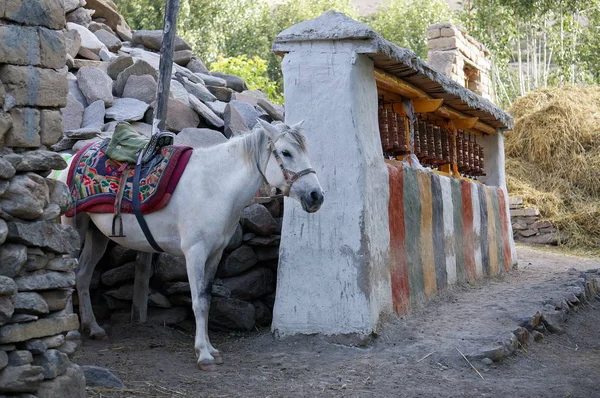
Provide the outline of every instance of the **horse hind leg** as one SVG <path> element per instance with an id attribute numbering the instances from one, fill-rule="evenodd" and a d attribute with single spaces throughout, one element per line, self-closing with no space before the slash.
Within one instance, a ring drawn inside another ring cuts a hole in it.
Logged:
<path id="1" fill-rule="evenodd" d="M 207 296 L 208 303 L 207 308 L 206 321 L 204 322 L 206 339 L 210 353 L 214 358 L 217 365 L 223 364 L 223 360 L 220 352 L 211 345 L 208 332 L 208 313 L 210 309 L 212 284 L 217 270 L 218 265 L 221 259 L 225 246 L 220 249 L 211 255 L 206 262 L 205 269 L 205 277 L 204 290 Z"/>
<path id="2" fill-rule="evenodd" d="M 103 339 L 106 335 L 105 330 L 98 325 L 94 314 L 92 308 L 89 290 L 92 276 L 96 265 L 103 255 L 108 245 L 109 239 L 101 233 L 97 227 L 90 222 L 86 232 L 84 245 L 79 258 L 79 267 L 77 273 L 76 282 L 82 327 L 90 330 L 90 337 L 96 339 Z"/>

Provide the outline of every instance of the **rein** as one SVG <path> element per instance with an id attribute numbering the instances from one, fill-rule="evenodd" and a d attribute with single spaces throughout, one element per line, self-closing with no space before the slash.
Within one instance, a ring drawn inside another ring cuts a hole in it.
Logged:
<path id="1" fill-rule="evenodd" d="M 258 200 L 278 198 L 289 196 L 289 193 L 294 182 L 295 182 L 303 176 L 313 173 L 316 174 L 316 170 L 309 168 L 296 172 L 290 170 L 285 167 L 277 149 L 275 147 L 275 142 L 282 136 L 279 136 L 274 142 L 269 136 L 268 141 L 269 144 L 267 150 L 272 153 L 282 172 L 286 183 L 286 187 L 283 193 L 281 194 L 264 197 L 255 197 L 254 200 Z M 263 178 L 264 182 L 268 185 L 271 185 L 266 178 L 257 161 L 257 167 L 259 172 Z M 269 155 L 266 162 L 265 169 L 270 157 Z"/>

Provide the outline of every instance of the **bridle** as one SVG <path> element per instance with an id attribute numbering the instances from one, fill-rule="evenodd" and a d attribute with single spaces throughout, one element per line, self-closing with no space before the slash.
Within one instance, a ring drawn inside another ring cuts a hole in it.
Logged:
<path id="1" fill-rule="evenodd" d="M 277 149 L 276 150 L 275 144 L 279 138 L 280 138 L 286 133 L 284 132 L 276 139 L 268 138 L 268 145 L 267 149 L 270 153 L 266 160 L 265 167 L 266 168 L 271 154 L 274 156 L 283 174 L 286 183 L 286 187 L 282 194 L 269 196 L 268 198 L 275 198 L 289 196 L 289 193 L 294 182 L 304 176 L 312 173 L 316 174 L 315 170 L 311 168 L 308 168 L 298 172 L 295 172 L 286 168 Z M 265 175 L 257 161 L 257 167 L 264 181 L 267 185 L 271 185 L 267 180 Z M 264 198 L 258 197 L 254 199 L 262 199 Z"/>

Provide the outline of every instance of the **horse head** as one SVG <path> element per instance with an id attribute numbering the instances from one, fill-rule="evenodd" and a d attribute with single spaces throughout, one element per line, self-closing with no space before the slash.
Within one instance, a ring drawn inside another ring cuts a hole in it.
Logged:
<path id="1" fill-rule="evenodd" d="M 272 125 L 262 119 L 258 119 L 268 137 L 268 159 L 263 174 L 268 183 L 284 192 L 284 194 L 299 201 L 306 212 L 312 213 L 318 211 L 324 200 L 324 194 L 316 174 L 312 167 L 308 156 L 306 140 L 302 132 L 302 122 L 290 126 L 286 124 Z"/>

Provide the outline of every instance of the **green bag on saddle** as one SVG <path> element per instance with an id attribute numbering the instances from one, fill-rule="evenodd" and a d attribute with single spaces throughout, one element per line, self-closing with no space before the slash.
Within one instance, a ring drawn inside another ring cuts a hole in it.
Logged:
<path id="1" fill-rule="evenodd" d="M 137 160 L 137 153 L 148 145 L 149 139 L 136 131 L 128 122 L 119 122 L 108 146 L 106 153 L 108 157 L 114 160 L 135 164 Z"/>

